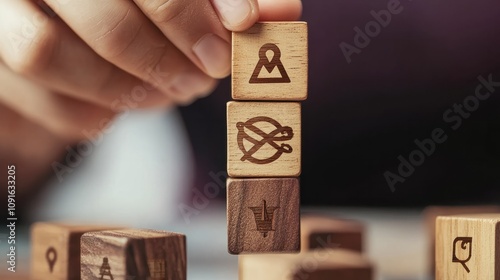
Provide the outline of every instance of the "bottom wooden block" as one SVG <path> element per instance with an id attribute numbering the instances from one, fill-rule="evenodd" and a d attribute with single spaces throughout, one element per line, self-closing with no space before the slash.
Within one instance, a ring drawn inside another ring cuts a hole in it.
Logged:
<path id="1" fill-rule="evenodd" d="M 500 206 L 496 205 L 471 205 L 467 206 L 430 206 L 425 208 L 423 214 L 428 235 L 429 245 L 429 275 L 435 275 L 435 230 L 436 218 L 439 216 L 445 216 L 454 215 L 469 214 L 492 213 L 500 213 Z"/>
<path id="2" fill-rule="evenodd" d="M 301 216 L 301 251 L 304 251 L 321 248 L 337 248 L 357 251 L 362 253 L 363 249 L 363 237 L 364 227 L 362 223 L 356 221 L 321 215 L 313 215 L 310 214 Z"/>
<path id="3" fill-rule="evenodd" d="M 500 280 L 500 214 L 467 214 L 469 215 L 445 216 L 438 217 L 436 224 L 436 280 Z"/>
<path id="4" fill-rule="evenodd" d="M 80 279 L 80 237 L 87 232 L 116 228 L 118 227 L 104 226 L 80 225 L 61 223 L 52 223 L 40 222 L 32 225 L 31 230 L 31 278 L 36 279 L 45 280 L 49 279 L 54 280 Z"/>
<path id="5" fill-rule="evenodd" d="M 299 182 L 297 178 L 239 179 L 229 178 L 227 184 L 227 214 L 228 236 L 228 250 L 231 254 L 250 253 L 288 253 L 299 252 L 300 248 L 300 197 Z"/>
<path id="6" fill-rule="evenodd" d="M 319 250 L 310 251 L 292 255 L 288 254 L 272 255 L 245 255 L 239 257 L 239 280 L 326 280 L 370 280 L 374 278 L 374 270 L 370 261 L 360 253 L 348 250 L 336 249 L 317 249 Z"/>
<path id="7" fill-rule="evenodd" d="M 81 238 L 81 280 L 88 280 L 102 279 L 125 280 L 132 279 L 135 280 L 174 280 L 186 280 L 186 243 L 185 236 L 181 234 L 163 231 L 131 229 L 124 230 L 119 230 L 96 232 L 84 234 Z"/>

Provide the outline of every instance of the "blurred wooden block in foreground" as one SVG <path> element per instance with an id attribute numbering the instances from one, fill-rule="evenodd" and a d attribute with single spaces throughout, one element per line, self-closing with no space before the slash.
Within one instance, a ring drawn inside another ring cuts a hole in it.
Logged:
<path id="1" fill-rule="evenodd" d="M 352 220 L 342 219 L 327 216 L 308 214 L 301 215 L 301 250 L 305 251 L 322 248 L 337 248 L 357 251 L 358 252 L 363 252 L 363 241 L 364 225 L 360 222 Z"/>
<path id="2" fill-rule="evenodd" d="M 441 216 L 437 218 L 436 225 L 436 280 L 500 280 L 500 214 L 464 214 L 466 215 L 446 216 Z"/>
<path id="3" fill-rule="evenodd" d="M 425 208 L 423 213 L 426 227 L 428 235 L 429 245 L 429 266 L 430 268 L 429 275 L 435 275 L 435 234 L 436 218 L 439 216 L 446 216 L 455 215 L 470 214 L 493 213 L 500 213 L 500 205 L 470 205 L 468 206 L 430 206 Z"/>
<path id="4" fill-rule="evenodd" d="M 132 229 L 127 229 L 123 230 L 116 230 L 88 233 L 83 235 L 81 239 L 81 280 L 109 279 L 122 280 L 129 279 L 140 279 L 163 280 L 171 279 L 180 280 L 186 280 L 186 240 L 184 235 L 165 231 Z"/>
<path id="5" fill-rule="evenodd" d="M 374 269 L 372 263 L 365 257 L 359 253 L 354 251 L 338 249 L 319 249 L 293 255 L 289 254 L 275 255 L 245 255 L 239 257 L 239 280 L 332 280 L 336 279 L 343 280 L 370 280 L 374 279 Z"/>
<path id="6" fill-rule="evenodd" d="M 86 232 L 111 229 L 118 227 L 104 226 L 82 225 L 59 223 L 38 222 L 31 227 L 31 275 L 32 279 L 36 279 L 45 280 L 49 279 L 54 280 L 80 279 L 80 237 Z"/>

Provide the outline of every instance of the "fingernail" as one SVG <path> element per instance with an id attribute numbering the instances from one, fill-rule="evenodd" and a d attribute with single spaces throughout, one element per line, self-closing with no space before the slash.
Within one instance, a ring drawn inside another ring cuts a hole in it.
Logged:
<path id="1" fill-rule="evenodd" d="M 252 6 L 248 0 L 214 0 L 213 2 L 220 15 L 225 22 L 226 23 L 231 26 L 237 26 L 240 24 L 250 16 L 252 12 Z"/>
<path id="2" fill-rule="evenodd" d="M 187 71 L 179 74 L 175 79 L 172 84 L 176 91 L 182 94 L 185 94 L 193 96 L 204 96 L 213 91 L 216 84 L 215 80 L 198 70 L 199 71 Z"/>
<path id="3" fill-rule="evenodd" d="M 193 47 L 193 51 L 196 55 L 203 65 L 207 73 L 211 76 L 215 78 L 222 78 L 228 75 L 230 70 L 231 52 L 231 48 L 229 44 L 217 35 L 213 34 L 207 34 L 202 37 Z"/>

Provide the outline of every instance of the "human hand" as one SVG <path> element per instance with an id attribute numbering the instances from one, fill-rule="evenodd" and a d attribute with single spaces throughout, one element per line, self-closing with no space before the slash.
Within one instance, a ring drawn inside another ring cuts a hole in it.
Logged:
<path id="1" fill-rule="evenodd" d="M 243 0 L 127 0 L 89 0 L 85 1 L 67 0 L 46 0 L 47 6 L 41 1 L 19 0 L 0 0 L 0 34 L 4 39 L 0 41 L 0 116 L 8 116 L 0 124 L 0 131 L 9 131 L 16 125 L 16 133 L 3 133 L 0 137 L 0 152 L 3 160 L 33 166 L 30 170 L 41 169 L 48 170 L 54 157 L 64 151 L 64 147 L 86 137 L 81 131 L 103 129 L 117 113 L 136 108 L 164 107 L 188 103 L 211 92 L 216 84 L 216 79 L 228 76 L 230 68 L 230 31 L 245 30 L 258 20 L 293 20 L 299 18 L 301 11 L 301 0 Z M 34 162 L 27 154 L 44 150 Z M 28 141 L 15 141 L 20 135 Z M 36 141 L 43 135 L 44 141 Z"/>

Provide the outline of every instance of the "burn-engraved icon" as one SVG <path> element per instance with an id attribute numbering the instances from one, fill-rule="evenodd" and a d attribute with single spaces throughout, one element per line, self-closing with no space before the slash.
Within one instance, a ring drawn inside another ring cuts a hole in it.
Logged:
<path id="1" fill-rule="evenodd" d="M 470 269 L 467 267 L 466 263 L 471 259 L 472 255 L 472 237 L 456 237 L 453 243 L 453 251 L 452 262 L 457 262 L 461 264 L 467 272 L 468 273 L 470 273 Z M 459 250 L 465 251 L 465 254 L 461 253 L 460 254 L 458 250 L 457 252 L 457 248 L 459 241 L 460 243 L 461 241 Z M 459 256 L 456 255 L 458 254 Z"/>
<path id="2" fill-rule="evenodd" d="M 249 81 L 249 83 L 290 83 L 291 81 L 281 61 L 281 51 L 277 45 L 271 43 L 267 43 L 262 46 L 259 51 L 259 60 L 257 64 Z M 263 69 L 264 67 L 268 73 L 272 73 L 272 72 L 276 67 L 280 73 L 280 77 L 259 77 Z M 272 52 L 272 58 L 268 60 L 267 53 L 268 51 Z"/>
<path id="3" fill-rule="evenodd" d="M 291 153 L 293 150 L 290 145 L 284 143 L 278 144 L 275 142 L 282 142 L 291 140 L 294 136 L 292 127 L 286 126 L 282 126 L 279 122 L 269 117 L 260 116 L 249 119 L 245 122 L 238 122 L 236 125 L 238 130 L 237 137 L 238 148 L 244 153 L 240 160 L 243 161 L 249 160 L 247 161 L 257 164 L 266 164 L 271 163 L 280 158 L 283 153 Z M 266 143 L 275 149 L 275 153 L 271 155 L 260 155 L 261 159 L 254 156 Z M 269 125 L 273 126 L 273 130 L 269 132 L 263 131 L 259 126 Z M 248 149 L 245 146 L 244 140 L 250 141 L 249 142 L 254 145 Z M 246 132 L 250 132 L 253 134 L 258 135 L 260 139 L 253 138 Z"/>
<path id="4" fill-rule="evenodd" d="M 48 263 L 50 272 L 52 273 L 53 271 L 54 266 L 57 260 L 57 252 L 54 247 L 49 247 L 46 252 L 45 256 Z"/>
<path id="5" fill-rule="evenodd" d="M 103 262 L 100 269 L 100 279 L 107 279 L 114 280 L 114 278 L 111 272 L 111 268 L 109 264 L 109 261 L 107 257 L 104 257 L 103 260 Z M 104 278 L 105 276 L 110 278 Z"/>
<path id="6" fill-rule="evenodd" d="M 269 231 L 274 231 L 273 227 L 272 226 L 273 221 L 274 213 L 276 209 L 279 209 L 279 207 L 267 207 L 267 203 L 265 199 L 264 201 L 263 199 L 262 206 L 253 207 L 249 207 L 252 211 L 253 212 L 257 228 L 257 230 L 261 233 L 264 238 L 268 236 Z"/>

